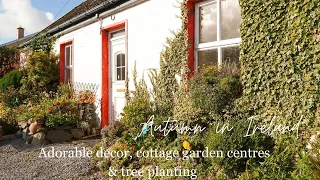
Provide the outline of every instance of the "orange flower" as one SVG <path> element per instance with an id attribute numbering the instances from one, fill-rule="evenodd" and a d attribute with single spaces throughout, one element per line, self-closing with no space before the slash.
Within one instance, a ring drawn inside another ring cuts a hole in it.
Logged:
<path id="1" fill-rule="evenodd" d="M 37 118 L 38 117 L 42 116 L 40 114 L 36 114 Z"/>
<path id="2" fill-rule="evenodd" d="M 131 148 L 133 151 L 135 148 L 135 146 L 133 144 Z"/>

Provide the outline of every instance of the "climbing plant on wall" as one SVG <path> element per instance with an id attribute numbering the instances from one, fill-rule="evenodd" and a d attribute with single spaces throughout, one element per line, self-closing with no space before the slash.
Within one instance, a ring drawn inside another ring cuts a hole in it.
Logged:
<path id="1" fill-rule="evenodd" d="M 177 32 L 173 32 L 173 38 L 167 38 L 166 43 L 165 50 L 161 53 L 160 64 L 160 71 L 155 80 L 157 89 L 154 93 L 155 99 L 156 114 L 167 117 L 172 116 L 174 104 L 174 96 L 178 89 L 178 79 L 180 79 L 180 83 L 184 82 L 189 71 L 187 66 L 189 42 L 187 34 L 186 26 L 187 22 L 187 10 L 185 0 L 181 4 L 182 13 L 181 14 L 182 25 L 180 30 Z"/>
<path id="2" fill-rule="evenodd" d="M 58 36 L 51 36 L 43 34 L 38 34 L 37 36 L 32 39 L 28 45 L 28 46 L 32 52 L 37 52 L 42 51 L 48 54 L 53 51 L 53 43 L 57 40 Z"/>
<path id="3" fill-rule="evenodd" d="M 239 0 L 241 8 L 241 13 L 242 21 L 240 30 L 242 42 L 241 47 L 241 77 L 244 88 L 244 96 L 239 103 L 245 108 L 251 111 L 251 115 L 262 115 L 262 119 L 266 122 L 270 122 L 272 117 L 276 117 L 275 120 L 280 123 L 285 123 L 291 125 L 298 123 L 299 119 L 302 119 L 300 130 L 313 128 L 320 122 L 316 120 L 316 110 L 319 105 L 319 94 L 316 93 L 320 86 L 315 82 L 319 81 L 320 41 L 320 21 L 315 17 L 320 17 L 320 5 L 317 1 L 309 0 L 302 1 L 298 0 L 289 1 L 287 0 L 271 0 L 267 1 L 245 0 Z"/>

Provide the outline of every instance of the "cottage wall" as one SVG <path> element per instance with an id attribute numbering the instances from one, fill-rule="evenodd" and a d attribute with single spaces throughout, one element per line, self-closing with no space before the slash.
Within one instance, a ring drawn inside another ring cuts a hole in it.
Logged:
<path id="1" fill-rule="evenodd" d="M 166 38 L 172 36 L 171 31 L 177 31 L 181 25 L 181 21 L 178 17 L 180 14 L 179 4 L 174 0 L 151 0 L 117 13 L 113 18 L 108 17 L 94 23 L 81 28 L 69 33 L 63 35 L 56 41 L 55 48 L 56 53 L 59 53 L 60 44 L 68 41 L 73 40 L 74 60 L 74 82 L 89 83 L 94 83 L 100 85 L 97 94 L 98 98 L 101 98 L 102 65 L 102 41 L 100 31 L 101 28 L 126 20 L 127 20 L 128 42 L 127 56 L 130 84 L 128 89 L 133 90 L 132 73 L 135 60 L 137 64 L 138 78 L 141 78 L 143 74 L 148 79 L 147 73 L 149 68 L 159 68 L 160 52 L 163 50 Z"/>

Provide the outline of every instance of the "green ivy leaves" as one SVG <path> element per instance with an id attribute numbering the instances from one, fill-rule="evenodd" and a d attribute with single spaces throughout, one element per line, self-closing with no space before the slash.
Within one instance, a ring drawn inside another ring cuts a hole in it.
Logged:
<path id="1" fill-rule="evenodd" d="M 318 123 L 315 116 L 316 108 L 319 107 L 319 96 L 317 93 L 319 89 L 319 81 L 320 35 L 320 21 L 315 18 L 320 16 L 320 4 L 315 1 L 306 0 L 304 1 L 295 0 L 291 1 L 283 0 L 255 1 L 257 0 L 240 0 L 242 23 L 240 28 L 242 41 L 241 48 L 241 78 L 244 85 L 244 97 L 240 99 L 240 104 L 247 104 L 255 109 L 254 114 L 280 114 L 279 123 L 295 122 L 302 114 L 305 118 L 304 119 L 305 128 L 315 127 Z"/>

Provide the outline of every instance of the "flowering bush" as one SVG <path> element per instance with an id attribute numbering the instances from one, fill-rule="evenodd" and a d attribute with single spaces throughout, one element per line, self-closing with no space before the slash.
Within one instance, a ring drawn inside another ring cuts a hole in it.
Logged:
<path id="1" fill-rule="evenodd" d="M 14 88 L 10 88 L 2 94 L 1 99 L 4 104 L 2 110 L 0 114 L 2 118 L 10 122 L 20 121 L 29 122 L 41 122 L 47 127 L 51 128 L 55 128 L 63 125 L 80 126 L 80 122 L 86 121 L 86 120 L 90 121 L 88 117 L 90 113 L 86 112 L 86 117 L 83 112 L 83 107 L 88 107 L 94 103 L 95 97 L 94 93 L 88 91 L 84 92 L 76 93 L 70 85 L 62 85 L 58 87 L 58 92 L 52 92 L 48 93 L 44 92 L 40 94 L 30 96 L 22 97 L 21 92 Z"/>
<path id="2" fill-rule="evenodd" d="M 61 125 L 78 125 L 80 121 L 80 116 L 77 102 L 75 100 L 71 94 L 68 94 L 63 96 L 55 98 L 56 99 L 51 100 L 51 101 L 46 109 L 47 109 L 47 117 L 45 123 L 45 125 L 52 128 L 57 127 Z"/>
<path id="3" fill-rule="evenodd" d="M 85 104 L 94 103 L 96 99 L 95 95 L 92 91 L 86 90 L 88 91 L 80 91 L 77 96 L 77 102 L 80 104 Z"/>
<path id="4" fill-rule="evenodd" d="M 19 66 L 19 57 L 17 53 L 17 50 L 15 49 L 8 48 L 4 46 L 1 46 L 0 49 L 0 77 L 4 76 L 7 73 L 13 70 L 13 69 L 17 69 Z"/>
<path id="5" fill-rule="evenodd" d="M 23 77 L 21 81 L 22 85 L 21 89 L 25 91 L 31 91 L 35 94 L 44 91 L 56 90 L 57 87 L 59 83 L 59 75 L 58 56 L 57 56 L 53 54 L 47 54 L 43 52 L 35 52 L 28 56 L 25 72 L 26 70 L 26 75 Z"/>

